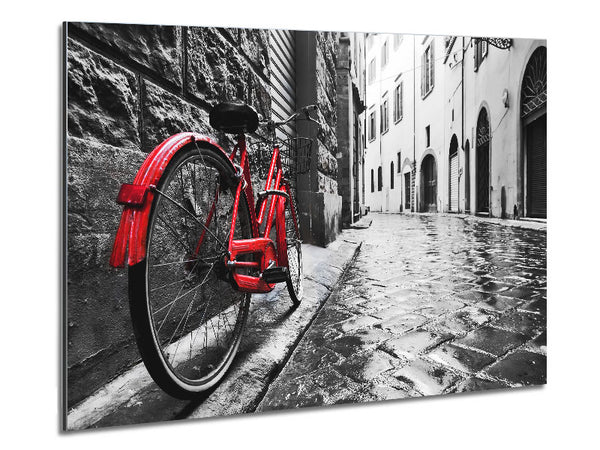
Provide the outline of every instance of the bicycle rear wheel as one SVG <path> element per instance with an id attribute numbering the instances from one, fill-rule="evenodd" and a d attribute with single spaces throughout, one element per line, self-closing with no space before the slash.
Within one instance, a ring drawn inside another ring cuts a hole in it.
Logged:
<path id="1" fill-rule="evenodd" d="M 223 262 L 229 236 L 237 181 L 230 163 L 214 149 L 190 146 L 179 151 L 167 167 L 157 186 L 148 224 L 147 253 L 145 260 L 129 269 L 130 310 L 136 339 L 143 361 L 152 377 L 161 388 L 174 397 L 189 398 L 216 385 L 231 365 L 238 347 L 248 312 L 250 294 L 235 291 Z M 251 237 L 251 223 L 245 196 L 241 194 L 234 238 L 239 239 Z"/>

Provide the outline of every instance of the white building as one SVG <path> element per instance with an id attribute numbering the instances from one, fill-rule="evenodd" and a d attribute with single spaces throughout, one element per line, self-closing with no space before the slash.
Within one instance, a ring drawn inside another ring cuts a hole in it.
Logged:
<path id="1" fill-rule="evenodd" d="M 490 40 L 465 37 L 374 34 L 367 37 L 367 135 L 366 168 L 369 185 L 365 200 L 371 210 L 389 212 L 409 211 L 428 212 L 456 212 L 506 217 L 520 216 L 546 218 L 546 41 L 528 39 Z"/>

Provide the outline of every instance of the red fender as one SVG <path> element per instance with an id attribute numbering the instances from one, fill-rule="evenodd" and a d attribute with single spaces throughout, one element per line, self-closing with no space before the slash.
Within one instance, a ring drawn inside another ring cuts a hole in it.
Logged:
<path id="1" fill-rule="evenodd" d="M 147 157 L 135 176 L 133 185 L 124 185 L 119 195 L 118 202 L 125 205 L 122 214 L 109 264 L 114 267 L 124 267 L 128 248 L 128 265 L 133 265 L 142 261 L 146 256 L 147 226 L 154 193 L 150 188 L 156 185 L 173 156 L 186 145 L 195 142 L 201 142 L 206 143 L 223 153 L 226 159 L 230 161 L 228 156 L 225 152 L 215 141 L 208 137 L 190 132 L 176 134 L 170 137 L 157 146 Z M 123 188 L 129 186 L 129 191 Z"/>

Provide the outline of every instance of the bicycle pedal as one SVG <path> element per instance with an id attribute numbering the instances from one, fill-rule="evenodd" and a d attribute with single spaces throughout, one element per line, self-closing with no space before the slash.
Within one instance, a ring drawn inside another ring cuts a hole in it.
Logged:
<path id="1" fill-rule="evenodd" d="M 275 283 L 286 281 L 288 277 L 288 271 L 287 267 L 271 267 L 273 268 L 268 268 L 264 270 L 262 274 L 262 278 L 265 282 L 270 284 Z"/>

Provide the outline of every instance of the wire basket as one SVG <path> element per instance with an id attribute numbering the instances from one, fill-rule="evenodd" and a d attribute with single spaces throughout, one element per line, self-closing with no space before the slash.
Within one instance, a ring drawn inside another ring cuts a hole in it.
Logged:
<path id="1" fill-rule="evenodd" d="M 308 173 L 310 169 L 310 164 L 313 141 L 312 139 L 303 137 L 296 137 L 294 138 L 290 138 L 284 141 L 280 148 L 282 167 L 284 175 L 290 180 L 296 180 L 297 175 Z"/>
<path id="2" fill-rule="evenodd" d="M 313 140 L 309 138 L 299 137 L 285 139 L 280 145 L 280 157 L 282 165 L 283 176 L 295 187 L 298 175 L 309 173 L 310 167 L 311 153 L 313 144 Z M 251 154 L 251 164 L 254 164 L 253 169 L 257 169 L 258 176 L 262 179 L 266 179 L 270 163 L 273 150 L 272 145 L 263 142 L 253 144 L 254 150 Z"/>

